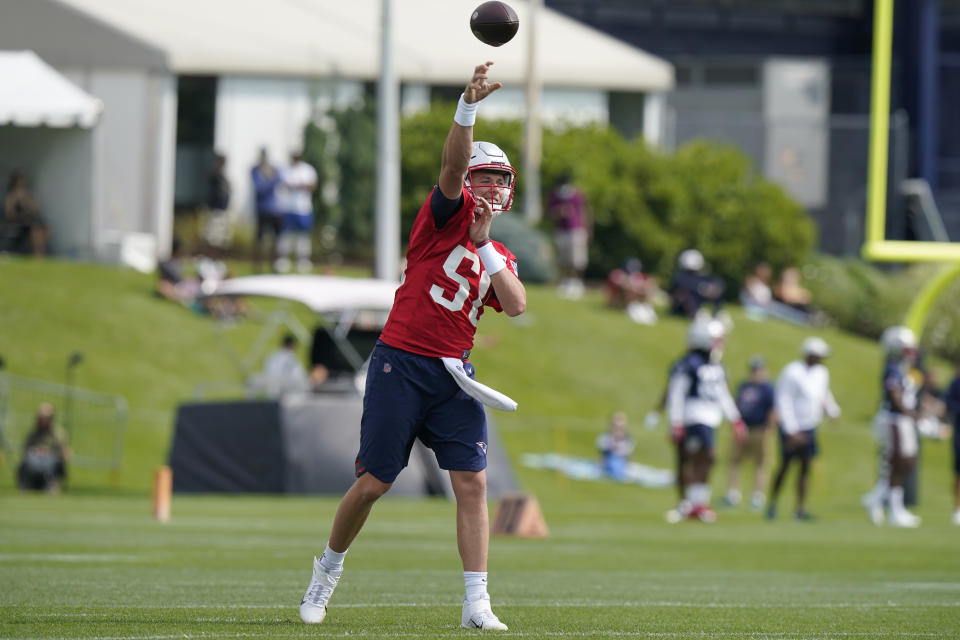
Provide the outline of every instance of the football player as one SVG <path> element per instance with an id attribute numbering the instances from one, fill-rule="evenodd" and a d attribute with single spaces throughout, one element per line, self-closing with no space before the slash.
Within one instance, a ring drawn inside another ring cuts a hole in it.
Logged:
<path id="1" fill-rule="evenodd" d="M 313 576 L 299 608 L 303 622 L 322 623 L 332 593 L 341 574 L 344 555 L 365 522 L 375 501 L 387 492 L 408 460 L 415 437 L 434 450 L 440 467 L 449 471 L 456 502 L 457 539 L 465 583 L 461 622 L 463 627 L 506 631 L 507 627 L 492 613 L 487 587 L 488 519 L 485 476 L 487 432 L 483 405 L 462 389 L 442 359 L 455 360 L 461 376 L 473 378 L 474 371 L 468 360 L 479 320 L 486 306 L 516 317 L 526 309 L 525 289 L 517 275 L 516 257 L 500 243 L 488 238 L 493 218 L 511 207 L 516 174 L 505 153 L 491 142 L 473 142 L 473 127 L 479 102 L 502 85 L 487 79 L 492 61 L 477 66 L 462 95 L 442 152 L 439 181 L 419 210 L 410 235 L 404 276 L 380 339 L 371 356 L 363 405 L 360 448 L 356 460 L 356 479 L 339 504 L 325 552 L 314 560 Z"/>
<path id="2" fill-rule="evenodd" d="M 881 337 L 881 344 L 885 354 L 885 361 L 882 379 L 882 402 L 873 424 L 875 435 L 880 445 L 880 458 L 877 485 L 861 499 L 871 521 L 878 525 L 884 522 L 884 503 L 888 504 L 888 522 L 893 526 L 910 528 L 919 526 L 920 518 L 906 510 L 904 503 L 904 481 L 913 467 L 918 450 L 918 440 L 915 422 L 917 402 L 917 386 L 909 372 L 916 358 L 916 337 L 912 330 L 904 326 L 894 326 L 885 330 Z"/>
<path id="3" fill-rule="evenodd" d="M 705 522 L 714 522 L 717 516 L 710 506 L 709 473 L 714 461 L 714 433 L 725 417 L 733 426 L 736 437 L 741 440 L 746 436 L 746 429 L 729 390 L 724 369 L 720 363 L 724 342 L 725 328 L 720 321 L 713 319 L 698 319 L 689 326 L 687 334 L 688 353 L 672 370 L 667 392 L 667 410 L 672 440 L 677 448 L 678 482 L 684 493 L 677 507 L 666 513 L 667 521 L 674 523 L 686 518 L 695 518 Z"/>

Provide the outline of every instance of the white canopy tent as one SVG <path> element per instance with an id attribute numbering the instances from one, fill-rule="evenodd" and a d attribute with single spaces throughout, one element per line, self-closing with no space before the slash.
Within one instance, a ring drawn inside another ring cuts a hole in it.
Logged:
<path id="1" fill-rule="evenodd" d="M 22 127 L 73 127 L 91 128 L 96 125 L 103 108 L 102 102 L 79 88 L 46 63 L 32 51 L 0 51 L 0 126 L 7 125 Z"/>

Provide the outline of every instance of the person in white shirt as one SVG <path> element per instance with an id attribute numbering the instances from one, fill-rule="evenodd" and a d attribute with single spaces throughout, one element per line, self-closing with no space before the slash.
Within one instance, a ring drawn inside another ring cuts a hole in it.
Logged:
<path id="1" fill-rule="evenodd" d="M 277 397 L 289 391 L 306 391 L 310 387 L 308 374 L 296 351 L 297 339 L 291 334 L 286 334 L 283 339 L 281 347 L 272 353 L 265 359 L 260 379 L 264 391 L 271 397 Z"/>
<path id="2" fill-rule="evenodd" d="M 673 368 L 667 390 L 666 405 L 671 428 L 671 438 L 677 449 L 677 472 L 682 492 L 680 503 L 666 514 L 667 521 L 673 523 L 689 518 L 709 522 L 715 521 L 716 515 L 709 505 L 710 500 L 709 473 L 714 461 L 714 434 L 725 418 L 732 424 L 736 437 L 741 440 L 746 437 L 746 428 L 729 390 L 724 369 L 720 363 L 726 330 L 720 321 L 712 318 L 695 320 L 688 329 L 687 340 L 689 351 Z"/>
<path id="3" fill-rule="evenodd" d="M 780 375 L 775 388 L 775 405 L 780 424 L 781 461 L 771 486 L 766 515 L 771 520 L 776 517 L 776 501 L 789 467 L 794 460 L 798 461 L 800 468 L 798 477 L 795 519 L 805 521 L 813 519 L 805 507 L 807 484 L 811 462 L 818 452 L 816 430 L 825 415 L 832 419 L 838 418 L 841 412 L 830 389 L 829 372 L 822 362 L 831 353 L 828 344 L 819 337 L 807 337 L 800 346 L 804 359 L 791 362 L 785 366 Z"/>
<path id="4" fill-rule="evenodd" d="M 302 154 L 298 152 L 291 155 L 291 165 L 281 171 L 280 205 L 284 213 L 281 233 L 277 241 L 277 258 L 274 265 L 276 271 L 282 273 L 289 271 L 292 265 L 290 257 L 295 245 L 298 271 L 306 273 L 312 270 L 311 252 L 312 248 L 311 236 L 314 222 L 313 194 L 317 187 L 318 177 L 315 168 L 304 161 Z"/>

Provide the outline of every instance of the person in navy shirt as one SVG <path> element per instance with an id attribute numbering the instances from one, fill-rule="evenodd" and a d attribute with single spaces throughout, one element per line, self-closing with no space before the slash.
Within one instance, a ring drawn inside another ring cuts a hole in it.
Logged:
<path id="1" fill-rule="evenodd" d="M 750 376 L 739 385 L 736 395 L 736 403 L 747 429 L 747 438 L 742 442 L 733 438 L 730 451 L 728 489 L 723 501 L 726 506 L 737 506 L 741 500 L 741 493 L 739 489 L 741 463 L 746 456 L 753 464 L 754 474 L 750 504 L 752 510 L 758 511 L 764 506 L 768 467 L 768 434 L 774 421 L 774 387 L 769 381 L 764 359 L 758 356 L 751 359 L 749 367 Z"/>
<path id="2" fill-rule="evenodd" d="M 253 251 L 254 271 L 260 272 L 261 256 L 265 244 L 269 244 L 267 259 L 271 265 L 276 258 L 276 243 L 281 231 L 283 216 L 277 201 L 277 189 L 281 181 L 278 170 L 269 161 L 266 148 L 261 148 L 258 163 L 251 170 L 251 177 L 254 189 L 255 199 L 256 235 Z"/>

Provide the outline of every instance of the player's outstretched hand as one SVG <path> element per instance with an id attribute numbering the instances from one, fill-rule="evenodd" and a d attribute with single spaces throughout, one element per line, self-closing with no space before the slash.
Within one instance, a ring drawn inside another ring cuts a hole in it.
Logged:
<path id="1" fill-rule="evenodd" d="M 474 211 L 474 218 L 469 229 L 469 236 L 474 243 L 482 242 L 488 238 L 491 224 L 494 214 L 491 203 L 482 197 L 476 196 L 477 206 Z"/>
<path id="2" fill-rule="evenodd" d="M 481 100 L 494 91 L 502 87 L 502 83 L 498 82 L 488 83 L 487 74 L 489 69 L 493 64 L 492 60 L 476 66 L 473 75 L 466 87 L 464 91 L 464 101 L 471 104 Z"/>

